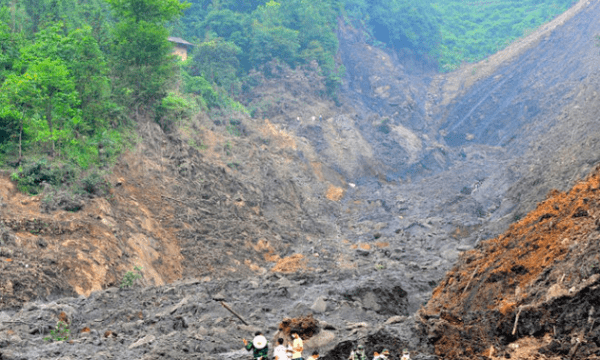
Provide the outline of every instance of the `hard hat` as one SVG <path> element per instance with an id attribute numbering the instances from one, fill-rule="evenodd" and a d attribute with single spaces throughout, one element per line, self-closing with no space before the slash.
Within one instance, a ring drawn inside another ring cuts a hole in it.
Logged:
<path id="1" fill-rule="evenodd" d="M 405 348 L 404 350 L 403 348 L 403 354 L 408 354 L 409 352 L 409 350 Z"/>
<path id="2" fill-rule="evenodd" d="M 357 349 L 364 349 L 364 347 L 361 343 L 361 345 L 359 345 L 358 344 Z"/>
<path id="3" fill-rule="evenodd" d="M 259 350 L 265 348 L 267 345 L 267 340 L 263 335 L 259 335 L 254 338 L 252 342 L 254 347 Z"/>
<path id="4" fill-rule="evenodd" d="M 388 349 L 384 349 L 382 352 L 382 354 L 387 355 L 391 354 L 390 353 Z"/>

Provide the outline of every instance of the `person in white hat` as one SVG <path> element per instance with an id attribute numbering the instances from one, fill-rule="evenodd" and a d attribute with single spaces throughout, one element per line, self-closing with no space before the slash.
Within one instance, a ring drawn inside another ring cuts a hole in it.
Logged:
<path id="1" fill-rule="evenodd" d="M 401 360 L 410 360 L 410 354 L 408 350 L 408 349 L 404 348 L 406 349 L 403 349 L 403 354 L 401 358 Z"/>
<path id="2" fill-rule="evenodd" d="M 253 340 L 249 343 L 245 338 L 243 340 L 246 350 L 250 351 L 253 350 L 253 358 L 256 360 L 268 360 L 268 341 L 261 332 L 256 332 Z"/>

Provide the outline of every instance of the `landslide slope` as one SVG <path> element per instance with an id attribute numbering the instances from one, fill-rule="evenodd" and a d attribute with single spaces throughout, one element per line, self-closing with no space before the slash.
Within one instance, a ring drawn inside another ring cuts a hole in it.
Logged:
<path id="1" fill-rule="evenodd" d="M 236 117 L 238 126 L 232 135 L 222 123 L 200 114 L 177 132 L 166 134 L 153 121 L 139 124 L 140 143 L 121 158 L 108 179 L 112 186 L 108 197 L 81 200 L 81 211 L 48 210 L 47 203 L 63 195 L 50 189 L 40 196 L 32 197 L 19 193 L 7 174 L 0 177 L 0 309 L 20 307 L 25 302 L 40 299 L 53 299 L 74 294 L 89 296 L 92 292 L 119 285 L 124 274 L 138 266 L 143 268 L 143 285 L 163 285 L 182 278 L 224 279 L 234 277 L 247 278 L 265 273 L 269 270 L 290 272 L 307 267 L 306 248 L 318 237 L 331 237 L 336 228 L 319 220 L 319 213 L 336 213 L 334 193 L 345 183 L 342 178 L 334 176 L 322 177 L 330 170 L 320 164 L 310 151 L 268 121 L 254 121 L 242 114 L 228 114 L 228 118 Z M 329 257 L 321 252 L 323 262 Z M 281 261 L 288 266 L 277 268 Z"/>
<path id="2" fill-rule="evenodd" d="M 46 195 L 33 199 L 17 193 L 6 174 L 0 187 L 3 241 L 0 251 L 1 321 L 0 338 L 15 357 L 90 356 L 104 357 L 241 358 L 240 340 L 256 329 L 242 326 L 212 298 L 224 298 L 255 326 L 273 334 L 284 316 L 318 313 L 336 335 L 325 340 L 321 351 L 341 342 L 344 351 L 334 354 L 346 359 L 351 343 L 369 336 L 369 351 L 393 345 L 395 351 L 407 346 L 427 354 L 428 346 L 414 335 L 410 317 L 431 295 L 431 291 L 463 250 L 468 250 L 481 239 L 496 235 L 543 197 L 550 187 L 564 189 L 586 174 L 599 159 L 600 139 L 597 129 L 600 84 L 595 68 L 599 58 L 592 36 L 600 31 L 600 3 L 581 1 L 568 14 L 486 62 L 469 66 L 456 73 L 440 75 L 414 61 L 366 44 L 360 32 L 340 25 L 340 59 L 349 70 L 337 105 L 322 96 L 323 86 L 316 63 L 292 69 L 274 63 L 270 78 L 254 74 L 257 86 L 245 96 L 246 106 L 258 109 L 255 118 L 234 113 L 199 115 L 174 132 L 165 134 L 153 121 L 139 122 L 140 143 L 124 156 L 109 179 L 113 186 L 109 199 L 90 199 L 79 213 L 60 211 L 49 214 L 43 211 Z M 77 343 L 72 347 L 41 343 L 63 310 L 70 315 Z M 120 291 L 116 289 L 125 273 L 136 266 L 144 267 L 143 289 Z M 45 301 L 76 294 L 90 297 L 61 299 L 48 305 Z M 193 278 L 190 282 L 172 283 L 180 278 Z M 174 342 L 181 345 L 164 352 Z M 120 334 L 104 336 L 106 330 Z"/>
<path id="3" fill-rule="evenodd" d="M 419 311 L 423 331 L 435 347 L 436 354 L 446 359 L 508 358 L 529 359 L 561 359 L 568 355 L 570 359 L 595 359 L 600 355 L 600 329 L 598 321 L 598 308 L 600 301 L 600 168 L 596 168 L 588 178 L 578 183 L 569 192 L 552 191 L 537 208 L 497 238 L 480 243 L 475 249 L 463 253 L 455 266 L 434 291 L 430 302 Z"/>

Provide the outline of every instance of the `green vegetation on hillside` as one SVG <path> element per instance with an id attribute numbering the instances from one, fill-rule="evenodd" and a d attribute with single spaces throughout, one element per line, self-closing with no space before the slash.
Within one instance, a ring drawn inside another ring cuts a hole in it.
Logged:
<path id="1" fill-rule="evenodd" d="M 125 139 L 132 137 L 128 118 L 143 111 L 152 113 L 166 95 L 177 69 L 171 49 L 165 24 L 181 14 L 186 7 L 177 0 L 81 0 L 50 0 L 22 1 L 0 0 L 0 163 L 18 167 L 13 176 L 22 191 L 38 193 L 44 183 L 55 186 L 74 185 L 85 191 L 95 189 L 85 182 L 97 174 L 97 169 L 110 164 L 125 144 Z"/>
<path id="2" fill-rule="evenodd" d="M 464 62 L 476 62 L 502 49 L 516 39 L 523 36 L 567 10 L 577 0 L 522 0 L 518 1 L 510 0 L 470 1 L 454 0 L 433 0 L 430 5 L 436 10 L 442 40 L 437 51 L 437 56 L 441 70 L 448 71 L 455 69 Z"/>
<path id="3" fill-rule="evenodd" d="M 470 1 L 458 0 L 344 0 L 346 16 L 352 23 L 363 27 L 374 44 L 395 49 L 409 49 L 438 63 L 440 71 L 448 71 L 456 69 L 464 62 L 476 62 L 502 49 L 516 39 L 523 36 L 566 10 L 577 1 L 573 0 L 491 0 L 487 1 L 475 0 Z"/>
<path id="4" fill-rule="evenodd" d="M 334 94 L 344 74 L 344 69 L 335 62 L 338 46 L 336 31 L 340 4 L 339 0 L 325 0 L 319 1 L 301 0 L 271 1 L 261 0 L 246 1 L 232 0 L 190 0 L 191 6 L 181 22 L 173 25 L 173 31 L 199 44 L 193 56 L 193 63 L 188 67 L 190 75 L 201 76 L 233 95 L 239 93 L 244 77 L 250 69 L 261 69 L 263 65 L 271 61 L 279 61 L 293 67 L 316 60 L 326 80 L 330 94 Z"/>
<path id="5" fill-rule="evenodd" d="M 201 76 L 230 95 L 238 94 L 249 69 L 261 69 L 266 62 L 279 61 L 293 67 L 313 61 L 317 62 L 326 80 L 330 95 L 334 95 L 346 70 L 335 61 L 338 48 L 336 33 L 338 19 L 344 19 L 363 31 L 369 41 L 378 46 L 411 52 L 438 64 L 441 71 L 451 71 L 463 63 L 478 61 L 497 51 L 569 8 L 577 0 L 498 0 L 488 1 L 438 0 L 326 0 L 319 1 L 299 0 L 254 0 L 250 1 L 228 0 L 190 0 L 191 6 L 179 23 L 172 24 L 172 32 L 200 44 L 187 71 L 191 76 Z"/>
<path id="6" fill-rule="evenodd" d="M 213 113 L 248 112 L 240 103 L 243 91 L 253 87 L 251 71 L 262 71 L 267 78 L 275 65 L 295 67 L 314 63 L 326 82 L 327 96 L 334 98 L 346 71 L 338 58 L 337 22 L 342 21 L 361 29 L 372 44 L 423 57 L 437 63 L 442 71 L 453 70 L 465 62 L 478 61 L 567 9 L 576 0 L 499 0 L 466 2 L 462 0 L 191 0 L 187 3 L 172 0 L 0 0 L 0 165 L 11 164 L 16 169 L 14 177 L 22 190 L 37 193 L 45 182 L 57 185 L 76 182 L 83 175 L 98 178 L 96 171 L 110 164 L 133 135 L 134 121 L 156 121 L 167 132 L 182 124 L 182 120 L 201 110 Z M 180 62 L 171 53 L 173 46 L 167 39 L 170 34 L 194 42 L 188 61 Z M 81 188 L 94 188 L 81 183 Z"/>

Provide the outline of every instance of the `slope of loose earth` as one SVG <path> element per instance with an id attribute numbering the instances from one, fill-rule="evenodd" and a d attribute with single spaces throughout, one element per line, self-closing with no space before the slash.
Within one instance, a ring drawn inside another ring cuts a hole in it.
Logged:
<path id="1" fill-rule="evenodd" d="M 593 359 L 600 355 L 600 328 L 597 323 L 600 292 L 600 167 L 596 169 L 591 175 L 568 192 L 550 191 L 547 199 L 505 233 L 494 239 L 480 243 L 475 249 L 462 254 L 458 262 L 434 291 L 431 300 L 419 313 L 424 331 L 435 346 L 436 354 L 447 359 L 470 359 L 487 357 L 498 358 L 513 357 L 525 344 L 536 349 L 530 357 L 520 355 L 520 359 L 546 358 L 559 359 L 567 355 L 572 359 Z"/>
<path id="2" fill-rule="evenodd" d="M 0 279 L 0 308 L 17 307 L 28 301 L 76 294 L 89 296 L 92 292 L 119 285 L 124 274 L 138 266 L 143 268 L 144 285 L 163 285 L 185 277 L 204 278 L 250 277 L 265 272 L 292 257 L 315 238 L 333 232 L 331 226 L 320 222 L 317 215 L 333 205 L 338 195 L 329 200 L 327 194 L 344 183 L 339 177 L 323 178 L 319 173 L 328 169 L 320 165 L 318 175 L 312 163 L 299 157 L 293 140 L 267 121 L 254 121 L 243 117 L 245 136 L 232 136 L 223 128 L 200 116 L 180 133 L 166 135 L 153 123 L 142 123 L 139 130 L 142 139 L 137 148 L 124 155 L 108 179 L 112 186 L 109 197 L 89 199 L 79 212 L 58 211 L 47 214 L 43 205 L 49 194 L 32 197 L 19 193 L 7 175 L 0 177 L 0 229 L 2 233 L 0 245 L 0 269 L 3 275 Z M 282 271 L 295 271 L 306 262 L 298 262 L 294 270 L 286 265 Z M 302 185 L 290 179 L 303 178 Z M 305 150 L 305 158 L 310 156 L 309 150 Z"/>

